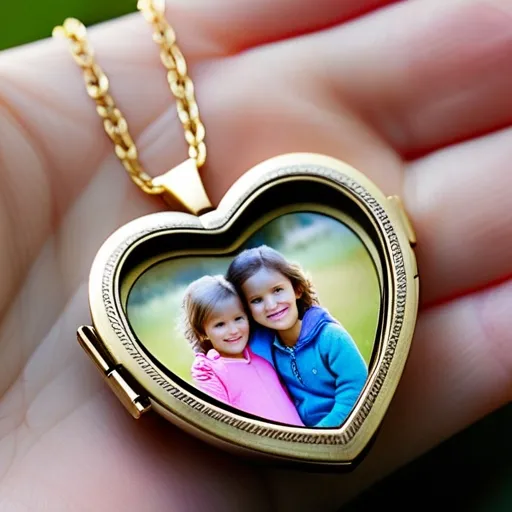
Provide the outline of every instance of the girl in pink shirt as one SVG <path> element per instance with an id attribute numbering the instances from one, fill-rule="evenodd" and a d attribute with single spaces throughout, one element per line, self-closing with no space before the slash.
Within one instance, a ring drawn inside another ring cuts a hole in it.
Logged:
<path id="1" fill-rule="evenodd" d="M 183 303 L 185 326 L 185 334 L 195 350 L 196 354 L 192 367 L 192 375 L 194 382 L 199 389 L 213 397 L 245 412 L 280 423 L 303 426 L 295 407 L 271 364 L 263 358 L 253 353 L 248 346 L 249 338 L 249 321 L 241 301 L 233 285 L 221 276 L 205 276 L 193 282 L 187 289 Z"/>

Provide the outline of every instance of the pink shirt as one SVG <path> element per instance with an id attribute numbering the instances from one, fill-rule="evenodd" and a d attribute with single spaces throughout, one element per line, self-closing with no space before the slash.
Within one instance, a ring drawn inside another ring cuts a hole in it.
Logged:
<path id="1" fill-rule="evenodd" d="M 236 408 L 251 414 L 270 420 L 286 424 L 300 426 L 304 425 L 299 416 L 294 405 L 271 364 L 247 348 L 244 351 L 244 358 L 231 358 L 223 357 L 215 350 L 210 350 L 207 355 L 197 354 L 192 367 L 192 376 L 197 387 L 207 394 Z"/>

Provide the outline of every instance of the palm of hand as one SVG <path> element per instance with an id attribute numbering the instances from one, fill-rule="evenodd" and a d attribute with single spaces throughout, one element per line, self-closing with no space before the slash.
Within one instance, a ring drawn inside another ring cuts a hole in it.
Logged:
<path id="1" fill-rule="evenodd" d="M 410 2 L 367 14 L 349 25 L 343 20 L 378 1 L 348 2 L 336 8 L 327 0 L 310 3 L 290 0 L 274 6 L 261 1 L 214 8 L 180 7 L 170 12 L 196 83 L 198 101 L 208 132 L 209 164 L 202 177 L 215 203 L 239 174 L 260 160 L 289 151 L 313 151 L 337 156 L 367 173 L 385 192 L 402 195 L 417 229 L 422 280 L 422 308 L 409 364 L 373 452 L 354 474 L 347 476 L 310 476 L 253 467 L 203 446 L 156 417 L 134 422 L 115 400 L 72 338 L 77 325 L 88 322 L 86 283 L 92 258 L 106 236 L 123 222 L 162 207 L 136 190 L 117 161 L 63 43 L 50 42 L 5 53 L 0 59 L 1 242 L 0 341 L 0 491 L 5 509 L 98 510 L 269 510 L 272 496 L 282 510 L 308 510 L 311 506 L 334 507 L 374 480 L 512 398 L 510 349 L 512 285 L 506 279 L 512 271 L 512 220 L 507 202 L 511 179 L 506 163 L 512 143 L 510 130 L 487 134 L 512 122 L 508 91 L 512 77 L 505 60 L 512 43 L 502 11 L 511 3 L 478 3 Z M 147 170 L 164 170 L 183 160 L 186 149 L 148 28 L 139 17 L 112 23 L 90 34 L 101 64 L 111 78 L 112 92 L 126 116 Z M 293 39 L 269 42 L 294 32 L 308 32 L 327 26 L 332 28 Z M 235 54 L 263 41 L 269 44 Z M 233 29 L 224 33 L 218 18 Z"/>

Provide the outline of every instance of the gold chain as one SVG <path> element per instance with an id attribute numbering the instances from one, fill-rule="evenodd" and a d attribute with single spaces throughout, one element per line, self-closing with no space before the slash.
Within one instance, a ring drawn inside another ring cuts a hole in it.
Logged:
<path id="1" fill-rule="evenodd" d="M 104 129 L 114 144 L 115 152 L 133 181 L 147 194 L 162 194 L 166 191 L 163 186 L 155 185 L 153 179 L 144 170 L 139 160 L 136 146 L 128 130 L 128 124 L 109 92 L 109 79 L 95 60 L 93 50 L 87 38 L 87 30 L 81 22 L 74 18 L 67 18 L 62 25 L 54 28 L 53 35 L 66 37 L 70 42 L 70 50 L 75 61 L 83 71 L 87 93 L 96 103 L 97 112 L 103 120 Z M 155 32 L 153 38 L 161 48 L 160 57 L 167 70 L 167 77 L 170 88 L 177 101 L 178 116 L 184 128 L 186 141 L 189 145 L 189 157 L 194 160 L 197 168 L 203 166 L 206 160 L 205 129 L 200 119 L 198 106 L 195 100 L 193 83 L 187 73 L 186 61 L 177 45 L 174 31 L 164 17 L 165 2 L 152 0 L 139 0 L 138 7 L 148 22 L 152 24 Z"/>
<path id="2" fill-rule="evenodd" d="M 148 22 L 152 25 L 154 30 L 153 39 L 160 47 L 160 60 L 167 70 L 167 78 L 171 91 L 176 99 L 178 115 L 185 132 L 185 138 L 189 146 L 189 157 L 196 160 L 198 169 L 204 164 L 206 159 L 205 128 L 199 117 L 199 109 L 195 97 L 193 83 L 188 74 L 186 61 L 176 42 L 176 34 L 164 16 L 165 0 L 139 0 L 137 6 Z"/>

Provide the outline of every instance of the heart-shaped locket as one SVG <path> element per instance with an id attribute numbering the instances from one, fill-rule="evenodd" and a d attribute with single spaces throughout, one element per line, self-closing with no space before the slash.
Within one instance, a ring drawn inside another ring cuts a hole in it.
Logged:
<path id="1" fill-rule="evenodd" d="M 90 277 L 90 306 L 93 326 L 80 327 L 77 337 L 122 402 L 136 419 L 151 409 L 197 437 L 239 454 L 320 466 L 352 466 L 361 458 L 383 419 L 404 368 L 416 320 L 418 301 L 418 277 L 414 251 L 415 237 L 398 197 L 386 197 L 370 180 L 347 164 L 326 156 L 300 153 L 277 156 L 258 165 L 238 179 L 216 209 L 200 216 L 168 211 L 140 218 L 120 228 L 104 243 L 94 262 Z"/>

